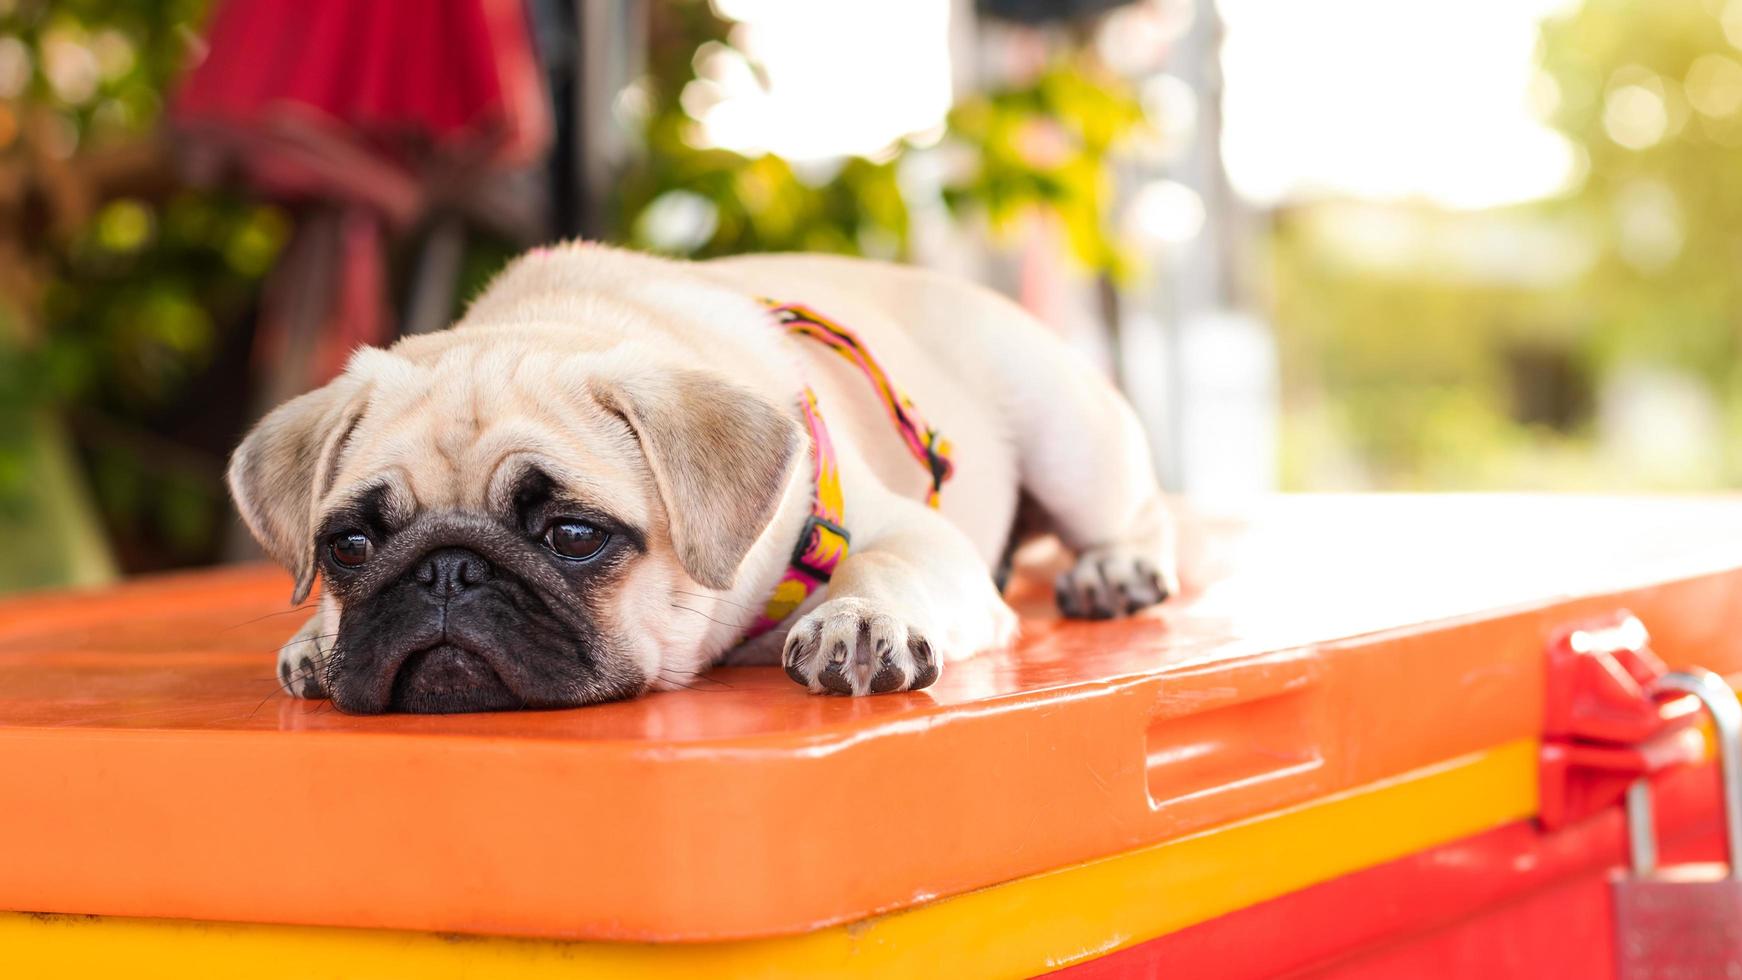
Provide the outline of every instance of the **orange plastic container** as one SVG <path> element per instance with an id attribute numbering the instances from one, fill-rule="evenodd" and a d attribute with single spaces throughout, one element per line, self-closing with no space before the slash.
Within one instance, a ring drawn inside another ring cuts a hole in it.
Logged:
<path id="1" fill-rule="evenodd" d="M 773 668 L 722 669 L 695 689 L 578 710 L 443 717 L 351 717 L 276 693 L 272 651 L 300 622 L 281 611 L 290 586 L 278 572 L 260 568 L 143 581 L 105 592 L 18 597 L 0 609 L 0 909 L 460 932 L 569 939 L 697 942 L 801 933 L 1169 841 L 1539 735 L 1544 641 L 1564 622 L 1626 606 L 1646 621 L 1665 660 L 1742 671 L 1742 502 L 1463 497 L 1281 498 L 1228 515 L 1197 511 L 1185 519 L 1186 595 L 1150 615 L 1114 623 L 1061 623 L 1036 588 L 1020 597 L 1026 620 L 1018 647 L 952 666 L 933 690 L 855 700 L 808 695 Z"/>

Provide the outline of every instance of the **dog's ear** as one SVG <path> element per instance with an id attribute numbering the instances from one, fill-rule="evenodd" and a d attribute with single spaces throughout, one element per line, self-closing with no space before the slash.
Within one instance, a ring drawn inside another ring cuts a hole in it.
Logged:
<path id="1" fill-rule="evenodd" d="M 336 477 L 336 463 L 344 443 L 361 418 L 366 401 L 363 386 L 353 378 L 343 376 L 327 386 L 297 397 L 273 410 L 252 429 L 231 457 L 226 476 L 230 491 L 244 522 L 265 551 L 291 573 L 295 581 L 292 603 L 301 603 L 312 589 L 316 565 L 313 537 L 317 503 Z"/>
<path id="2" fill-rule="evenodd" d="M 622 417 L 638 437 L 667 513 L 670 533 L 679 561 L 692 578 L 711 589 L 730 589 L 741 561 L 772 520 L 804 441 L 797 420 L 747 389 L 693 370 L 678 369 L 652 376 L 596 384 L 595 396 L 604 407 Z"/>

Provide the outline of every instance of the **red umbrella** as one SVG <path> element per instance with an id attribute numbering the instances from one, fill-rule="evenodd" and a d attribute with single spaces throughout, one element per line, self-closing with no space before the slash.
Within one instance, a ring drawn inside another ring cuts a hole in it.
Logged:
<path id="1" fill-rule="evenodd" d="M 551 120 L 523 6 L 515 0 L 227 0 L 212 19 L 204 58 L 187 74 L 170 110 L 192 167 L 208 176 L 236 171 L 262 192 L 300 208 L 298 231 L 268 288 L 256 356 L 273 378 L 265 393 L 272 401 L 328 379 L 358 344 L 387 341 L 393 332 L 384 311 L 383 231 L 410 227 L 436 202 L 462 197 L 486 172 L 534 161 L 550 142 Z"/>

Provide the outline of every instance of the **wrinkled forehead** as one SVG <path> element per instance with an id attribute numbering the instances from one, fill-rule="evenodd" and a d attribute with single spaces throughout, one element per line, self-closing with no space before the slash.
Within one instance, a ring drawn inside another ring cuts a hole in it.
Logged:
<path id="1" fill-rule="evenodd" d="M 515 494 L 535 473 L 550 478 L 561 496 L 645 528 L 650 516 L 649 476 L 636 439 L 624 421 L 598 404 L 583 384 L 529 357 L 513 362 L 453 357 L 431 366 L 416 366 L 372 390 L 368 403 L 338 457 L 336 476 L 321 508 L 324 513 L 379 487 L 386 505 L 404 520 L 424 511 L 454 511 L 501 517 L 513 511 Z"/>

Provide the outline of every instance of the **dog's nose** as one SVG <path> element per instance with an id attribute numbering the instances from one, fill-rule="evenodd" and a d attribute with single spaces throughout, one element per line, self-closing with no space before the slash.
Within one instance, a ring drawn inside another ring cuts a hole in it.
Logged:
<path id="1" fill-rule="evenodd" d="M 433 551 L 425 556 L 415 570 L 415 579 L 430 593 L 437 596 L 452 596 L 473 588 L 489 580 L 493 574 L 490 563 L 475 552 L 459 547 L 448 547 Z"/>

